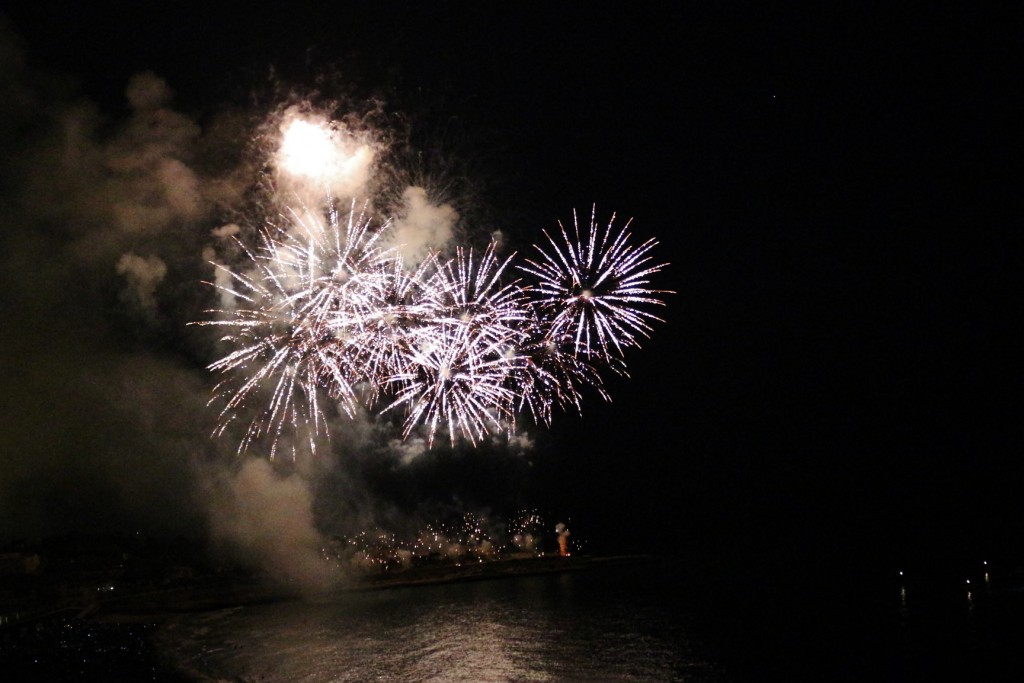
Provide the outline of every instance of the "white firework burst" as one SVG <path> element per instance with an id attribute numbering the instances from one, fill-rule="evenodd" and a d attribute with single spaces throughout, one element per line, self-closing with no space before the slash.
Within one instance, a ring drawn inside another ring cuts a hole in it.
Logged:
<path id="1" fill-rule="evenodd" d="M 370 218 L 353 206 L 344 219 L 332 208 L 324 218 L 310 211 L 291 213 L 286 227 L 269 227 L 261 233 L 259 249 L 254 252 L 242 245 L 252 269 L 244 274 L 213 264 L 228 275 L 230 283 L 213 285 L 235 299 L 235 307 L 211 311 L 218 319 L 196 324 L 219 326 L 227 330 L 221 340 L 237 348 L 208 367 L 225 376 L 214 393 L 226 398 L 217 432 L 221 434 L 245 406 L 253 415 L 238 449 L 245 450 L 253 440 L 270 433 L 273 454 L 285 425 L 312 427 L 312 434 L 320 433 L 323 423 L 320 389 L 351 415 L 355 406 L 354 386 L 362 378 L 350 348 L 386 282 L 387 254 L 376 247 L 379 231 L 370 231 Z"/>
<path id="2" fill-rule="evenodd" d="M 433 253 L 410 270 L 395 251 L 380 247 L 387 221 L 375 228 L 364 207 L 358 211 L 354 202 L 347 212 L 288 211 L 280 226 L 263 228 L 256 250 L 239 243 L 248 261 L 244 272 L 214 264 L 225 277 L 215 286 L 234 303 L 212 311 L 215 319 L 195 324 L 218 326 L 232 350 L 208 367 L 223 376 L 214 393 L 224 400 L 217 435 L 242 416 L 250 416 L 238 450 L 268 436 L 273 458 L 286 430 L 308 434 L 311 446 L 325 425 L 325 409 L 329 404 L 352 417 L 359 406 L 402 415 L 404 436 L 423 428 L 429 446 L 443 430 L 453 445 L 461 438 L 478 445 L 488 434 L 513 431 L 517 414 L 528 413 L 536 424 L 550 425 L 554 409 L 579 411 L 585 386 L 608 398 L 600 373 L 607 369 L 625 376 L 624 351 L 649 334 L 658 318 L 645 307 L 664 304 L 658 296 L 669 292 L 651 288 L 650 277 L 665 266 L 652 260 L 653 239 L 633 247 L 627 225 L 616 230 L 614 214 L 605 228 L 598 227 L 592 210 L 590 224 L 582 233 L 574 214 L 572 235 L 561 225 L 560 240 L 545 232 L 547 243 L 536 258 L 513 266 L 514 254 L 501 261 L 493 242 L 481 253 L 459 247 L 448 261 Z M 508 274 L 514 268 L 537 280 L 530 286 Z"/>
<path id="3" fill-rule="evenodd" d="M 548 339 L 560 347 L 570 345 L 574 354 L 608 363 L 622 357 L 626 348 L 640 346 L 639 337 L 649 337 L 653 322 L 662 322 L 661 318 L 642 307 L 649 305 L 665 305 L 658 295 L 672 293 L 651 288 L 650 277 L 668 264 L 654 263 L 651 252 L 658 242 L 652 238 L 637 247 L 630 243 L 629 220 L 620 230 L 614 227 L 615 213 L 603 229 L 596 223 L 596 204 L 592 210 L 589 224 L 582 235 L 576 212 L 573 212 L 572 236 L 559 221 L 560 240 L 544 230 L 548 243 L 544 248 L 535 246 L 539 258 L 527 260 L 519 269 L 537 278 L 538 282 L 529 291 L 542 316 L 550 320 Z"/>

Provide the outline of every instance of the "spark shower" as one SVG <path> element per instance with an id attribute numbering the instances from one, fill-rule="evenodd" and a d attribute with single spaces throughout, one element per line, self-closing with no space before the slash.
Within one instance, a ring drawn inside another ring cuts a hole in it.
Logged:
<path id="1" fill-rule="evenodd" d="M 245 259 L 241 268 L 214 262 L 221 305 L 197 324 L 220 327 L 227 353 L 208 368 L 221 376 L 213 401 L 223 401 L 216 436 L 222 436 L 235 421 L 245 421 L 238 450 L 268 438 L 273 458 L 284 438 L 293 444 L 304 437 L 315 450 L 315 437 L 326 432 L 328 409 L 354 417 L 360 409 L 398 416 L 404 438 L 421 432 L 430 446 L 441 432 L 454 444 L 462 438 L 476 445 L 489 434 L 514 433 L 520 414 L 548 427 L 555 410 L 580 410 L 584 386 L 608 400 L 601 373 L 626 374 L 625 351 L 641 344 L 661 319 L 651 311 L 669 291 L 652 288 L 651 277 L 667 265 L 653 259 L 654 239 L 635 243 L 629 221 L 617 226 L 615 214 L 599 221 L 596 204 L 582 222 L 574 210 L 570 225 L 559 223 L 524 259 L 515 254 L 502 258 L 496 241 L 478 251 L 461 245 L 449 250 L 430 248 L 423 257 L 411 258 L 396 240 L 394 218 L 374 213 L 369 201 L 358 198 L 373 165 L 373 147 L 357 143 L 337 122 L 287 114 L 274 160 L 277 197 L 292 196 L 284 209 L 259 226 L 255 245 L 233 237 Z"/>

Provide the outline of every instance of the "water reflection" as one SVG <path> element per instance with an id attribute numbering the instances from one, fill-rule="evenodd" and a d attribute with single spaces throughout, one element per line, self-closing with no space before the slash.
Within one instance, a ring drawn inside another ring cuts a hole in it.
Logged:
<path id="1" fill-rule="evenodd" d="M 209 615 L 188 617 L 164 632 L 162 644 L 184 668 L 207 677 L 268 681 L 582 681 L 723 680 L 720 669 L 700 656 L 689 636 L 685 616 L 651 592 L 590 575 L 566 574 L 347 595 L 333 602 L 320 604 L 293 603 L 242 608 Z"/>

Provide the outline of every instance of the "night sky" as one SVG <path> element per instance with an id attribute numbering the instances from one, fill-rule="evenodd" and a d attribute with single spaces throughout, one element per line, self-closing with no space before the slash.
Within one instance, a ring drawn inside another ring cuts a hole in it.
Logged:
<path id="1" fill-rule="evenodd" d="M 453 202 L 468 232 L 501 229 L 523 247 L 577 209 L 632 218 L 637 236 L 658 238 L 657 258 L 669 263 L 655 283 L 672 291 L 651 340 L 627 356 L 631 380 L 610 380 L 611 404 L 589 396 L 581 415 L 557 415 L 552 430 L 534 430 L 535 447 L 526 457 L 450 452 L 378 480 L 413 499 L 419 492 L 516 499 L 568 518 L 594 551 L 640 550 L 692 554 L 748 552 L 774 558 L 816 555 L 897 563 L 903 558 L 1019 556 L 1024 530 L 1021 399 L 1019 84 L 1013 84 L 1013 13 L 998 8 L 946 10 L 855 3 L 789 10 L 774 3 L 681 3 L 673 10 L 643 9 L 639 3 L 532 5 L 500 12 L 471 3 L 296 3 L 237 11 L 142 2 L 116 11 L 32 1 L 7 9 L 0 45 L 3 177 L 0 181 L 4 389 L 0 449 L 0 534 L 7 538 L 59 530 L 63 524 L 165 530 L 202 527 L 193 470 L 175 463 L 183 448 L 206 440 L 207 349 L 177 322 L 204 293 L 197 281 L 173 273 L 176 255 L 152 234 L 79 260 L 82 238 L 102 242 L 99 212 L 68 228 L 66 199 L 89 180 L 41 175 L 32 161 L 56 149 L 39 120 L 91 102 L 95 140 L 113 140 L 130 115 L 124 89 L 134 75 L 152 71 L 175 92 L 172 108 L 209 133 L 225 110 L 257 122 L 280 92 L 317 90 L 327 98 L 378 99 L 392 122 L 413 122 L 412 140 L 428 161 L 456 178 Z M 173 271 L 158 291 L 159 319 L 132 318 L 114 269 L 115 251 L 159 252 Z M 206 214 L 181 230 L 207 232 L 218 223 Z"/>

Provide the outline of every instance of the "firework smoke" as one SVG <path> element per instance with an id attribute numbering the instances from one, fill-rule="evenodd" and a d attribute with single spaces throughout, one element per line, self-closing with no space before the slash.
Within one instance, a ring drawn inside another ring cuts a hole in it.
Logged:
<path id="1" fill-rule="evenodd" d="M 0 331 L 0 373 L 6 378 L 0 409 L 4 438 L 0 453 L 0 537 L 29 537 L 63 531 L 78 524 L 94 534 L 118 529 L 144 533 L 194 532 L 204 524 L 191 463 L 218 448 L 205 437 L 207 380 L 182 354 L 169 353 L 163 336 L 179 338 L 184 316 L 197 313 L 194 280 L 201 277 L 200 235 L 188 228 L 212 218 L 211 210 L 228 191 L 223 183 L 212 183 L 191 162 L 205 142 L 197 123 L 171 109 L 172 94 L 165 81 L 148 72 L 132 77 L 125 91 L 129 117 L 118 126 L 104 120 L 93 104 L 66 96 L 59 77 L 32 68 L 6 24 L 0 20 L 0 76 L 5 94 L 0 110 L 0 202 L 0 305 L 6 320 Z"/>
<path id="2" fill-rule="evenodd" d="M 393 223 L 391 234 L 391 244 L 406 264 L 415 265 L 430 257 L 432 253 L 445 251 L 454 237 L 454 227 L 459 219 L 458 213 L 450 206 L 446 204 L 436 206 L 429 201 L 426 190 L 419 187 L 409 187 L 402 194 L 402 204 L 397 218 Z"/>
<path id="3" fill-rule="evenodd" d="M 207 496 L 211 507 L 211 539 L 222 551 L 243 561 L 256 562 L 277 580 L 308 590 L 322 590 L 330 587 L 338 576 L 323 559 L 322 550 L 326 541 L 315 528 L 312 510 L 312 495 L 299 477 L 279 475 L 265 459 L 246 459 L 238 470 L 230 474 L 216 473 L 209 480 Z"/>

